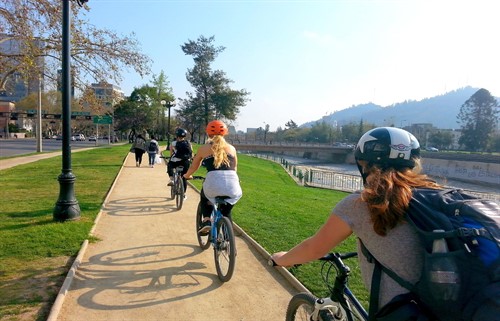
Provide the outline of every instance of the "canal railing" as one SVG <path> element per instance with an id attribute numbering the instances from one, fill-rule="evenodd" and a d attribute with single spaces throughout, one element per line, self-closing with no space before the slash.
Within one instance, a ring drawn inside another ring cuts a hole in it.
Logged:
<path id="1" fill-rule="evenodd" d="M 329 189 L 337 190 L 347 192 L 354 192 L 363 189 L 363 184 L 361 176 L 342 173 L 315 168 L 304 164 L 298 164 L 281 157 L 270 154 L 247 154 L 247 155 L 272 161 L 281 165 L 297 184 L 304 186 Z M 468 189 L 464 189 L 465 192 L 482 198 L 492 200 L 500 204 L 500 194 L 496 193 L 490 193 L 472 190 Z"/>

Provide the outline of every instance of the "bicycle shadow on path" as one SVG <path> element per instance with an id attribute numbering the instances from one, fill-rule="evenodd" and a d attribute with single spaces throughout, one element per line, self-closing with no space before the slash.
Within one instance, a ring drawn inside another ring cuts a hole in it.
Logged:
<path id="1" fill-rule="evenodd" d="M 234 275 L 229 282 L 223 283 L 217 278 L 212 247 L 204 251 L 199 248 L 196 235 L 195 216 L 199 198 L 197 191 L 189 187 L 187 191 L 187 199 L 180 211 L 175 210 L 175 200 L 170 200 L 170 190 L 166 187 L 167 177 L 164 165 L 136 168 L 134 157 L 127 157 L 120 173 L 97 220 L 93 234 L 98 239 L 85 249 L 71 285 L 65 294 L 64 301 L 57 316 L 58 321 L 143 320 L 279 320 L 284 318 L 289 300 L 297 291 L 273 268 L 267 266 L 265 258 L 240 236 L 236 237 L 237 258 Z"/>

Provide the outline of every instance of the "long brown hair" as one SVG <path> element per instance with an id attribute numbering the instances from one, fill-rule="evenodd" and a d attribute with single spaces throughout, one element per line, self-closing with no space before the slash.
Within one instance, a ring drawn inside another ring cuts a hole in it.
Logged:
<path id="1" fill-rule="evenodd" d="M 406 168 L 398 170 L 391 168 L 383 170 L 376 166 L 367 167 L 362 164 L 364 169 L 368 174 L 364 190 L 361 194 L 361 199 L 367 203 L 374 230 L 379 235 L 384 236 L 399 223 L 403 221 L 404 215 L 409 206 L 412 195 L 412 188 L 423 188 L 440 189 L 442 186 L 433 181 L 426 175 L 421 173 L 420 160 L 417 159 L 415 169 Z"/>
<path id="2" fill-rule="evenodd" d="M 222 164 L 227 165 L 225 166 L 230 166 L 230 164 L 225 148 L 227 146 L 227 142 L 226 141 L 222 135 L 214 135 L 214 136 L 210 138 L 208 142 L 211 144 L 211 149 L 213 153 L 214 159 L 214 167 L 216 168 L 220 168 Z"/>

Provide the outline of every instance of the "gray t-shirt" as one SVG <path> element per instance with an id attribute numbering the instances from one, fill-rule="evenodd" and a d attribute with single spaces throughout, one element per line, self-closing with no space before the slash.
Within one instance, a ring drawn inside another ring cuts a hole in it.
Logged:
<path id="1" fill-rule="evenodd" d="M 332 215 L 336 215 L 349 225 L 357 237 L 361 239 L 366 247 L 377 260 L 406 280 L 412 283 L 416 283 L 420 277 L 422 266 L 424 251 L 422 244 L 417 235 L 408 223 L 403 223 L 398 225 L 393 229 L 388 232 L 386 236 L 380 236 L 374 232 L 367 205 L 362 201 L 359 193 L 355 193 L 348 196 L 337 204 L 333 210 Z M 383 273 L 380 288 L 380 298 L 379 307 L 381 307 L 391 300 L 394 296 L 409 292 Z M 360 248 L 358 243 L 359 260 L 362 276 L 366 287 L 370 289 L 373 270 L 373 264 L 369 263 L 361 252 Z"/>

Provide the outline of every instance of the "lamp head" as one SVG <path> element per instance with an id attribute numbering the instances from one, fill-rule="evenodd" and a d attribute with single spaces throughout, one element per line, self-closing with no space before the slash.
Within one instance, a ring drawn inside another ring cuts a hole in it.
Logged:
<path id="1" fill-rule="evenodd" d="M 77 4 L 81 7 L 87 2 L 90 0 L 76 0 Z"/>

